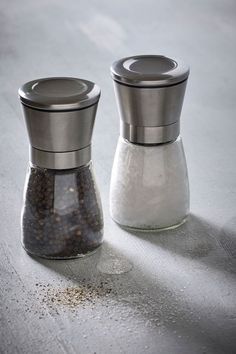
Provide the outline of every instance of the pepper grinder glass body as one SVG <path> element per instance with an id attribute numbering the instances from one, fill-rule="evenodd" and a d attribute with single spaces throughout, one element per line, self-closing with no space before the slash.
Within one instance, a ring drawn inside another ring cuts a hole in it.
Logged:
<path id="1" fill-rule="evenodd" d="M 183 63 L 163 56 L 137 56 L 121 59 L 114 63 L 111 69 L 120 118 L 120 135 L 115 155 L 110 186 L 110 214 L 114 221 L 127 228 L 143 230 L 155 230 L 173 228 L 179 226 L 185 221 L 189 211 L 189 187 L 186 161 L 180 131 L 180 126 L 179 122 L 189 70 Z"/>
<path id="2" fill-rule="evenodd" d="M 103 237 L 103 223 L 101 203 L 97 187 L 94 178 L 92 167 L 92 161 L 86 165 L 75 169 L 61 170 L 55 170 L 43 168 L 30 164 L 25 184 L 24 199 L 21 222 L 22 228 L 22 245 L 28 253 L 42 257 L 60 259 L 80 257 L 96 250 L 101 245 Z"/>

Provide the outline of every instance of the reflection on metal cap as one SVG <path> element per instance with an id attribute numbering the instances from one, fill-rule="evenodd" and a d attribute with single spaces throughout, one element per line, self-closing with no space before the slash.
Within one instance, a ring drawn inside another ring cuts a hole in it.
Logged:
<path id="1" fill-rule="evenodd" d="M 162 56 L 147 55 L 124 58 L 117 61 L 111 66 L 111 74 L 114 80 L 115 91 L 121 122 L 121 135 L 126 139 L 134 143 L 145 144 L 156 144 L 168 142 L 176 139 L 179 134 L 179 121 L 189 72 L 189 68 L 181 62 Z"/>

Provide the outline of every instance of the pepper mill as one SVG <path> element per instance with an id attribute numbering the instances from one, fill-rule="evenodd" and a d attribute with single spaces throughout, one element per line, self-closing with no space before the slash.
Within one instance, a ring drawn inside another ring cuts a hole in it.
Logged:
<path id="1" fill-rule="evenodd" d="M 29 254 L 41 257 L 59 259 L 81 257 L 96 250 L 101 245 L 103 236 L 103 221 L 100 197 L 94 178 L 91 157 L 91 142 L 94 123 L 97 107 L 100 96 L 100 90 L 97 85 L 89 81 L 75 78 L 61 77 L 55 77 L 36 80 L 25 83 L 19 90 L 19 94 L 22 105 L 30 143 L 30 162 L 25 184 L 24 199 L 21 221 L 22 229 L 22 245 Z"/>
<path id="2" fill-rule="evenodd" d="M 189 72 L 189 68 L 180 61 L 159 55 L 141 55 L 121 59 L 113 63 L 111 70 L 120 119 L 120 134 L 113 165 L 110 189 L 110 209 L 111 217 L 119 224 L 124 227 L 141 230 L 156 230 L 177 227 L 185 221 L 189 211 L 189 188 L 186 162 L 180 131 L 180 116 Z"/>

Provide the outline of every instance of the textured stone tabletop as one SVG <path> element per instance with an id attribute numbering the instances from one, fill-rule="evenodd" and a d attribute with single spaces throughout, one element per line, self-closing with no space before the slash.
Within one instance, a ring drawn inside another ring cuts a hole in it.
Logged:
<path id="1" fill-rule="evenodd" d="M 32 1 L 2 0 L 0 4 L 0 108 L 0 221 L 0 353 L 15 353 L 144 354 L 160 354 L 236 353 L 236 180 L 236 151 L 235 134 L 236 128 L 235 71 L 236 1 L 203 0 L 127 1 L 74 1 L 50 0 Z M 105 244 L 95 255 L 82 259 L 67 261 L 50 261 L 29 257 L 20 246 L 20 215 L 24 182 L 28 159 L 28 143 L 17 94 L 18 87 L 26 81 L 46 76 L 71 76 L 84 78 L 96 82 L 102 90 L 93 139 L 93 158 L 97 180 L 102 196 L 105 220 Z M 192 67 L 181 119 L 181 128 L 188 164 L 191 194 L 191 214 L 187 223 L 178 229 L 166 232 L 142 234 L 130 233 L 119 228 L 109 217 L 108 201 L 110 174 L 119 131 L 119 124 L 109 67 L 114 60 L 124 56 L 149 53 L 182 57 Z"/>

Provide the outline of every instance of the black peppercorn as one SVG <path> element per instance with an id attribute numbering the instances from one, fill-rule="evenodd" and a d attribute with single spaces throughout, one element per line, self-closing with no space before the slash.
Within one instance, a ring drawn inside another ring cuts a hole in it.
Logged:
<path id="1" fill-rule="evenodd" d="M 102 243 L 103 227 L 103 221 L 100 202 L 93 177 L 90 164 L 76 169 L 64 170 L 59 170 L 45 169 L 34 166 L 30 166 L 28 182 L 25 193 L 25 201 L 22 215 L 23 247 L 31 254 L 49 258 L 70 258 L 82 256 L 94 251 Z"/>

